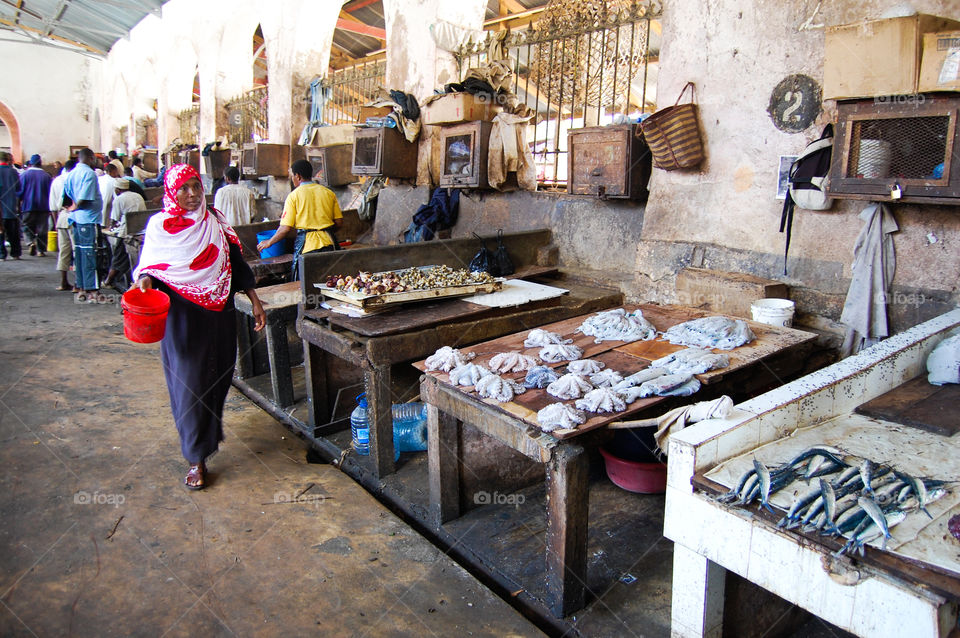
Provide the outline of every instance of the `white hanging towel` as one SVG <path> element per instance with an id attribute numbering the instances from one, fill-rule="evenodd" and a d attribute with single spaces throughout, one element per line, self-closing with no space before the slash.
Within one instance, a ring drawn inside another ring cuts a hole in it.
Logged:
<path id="1" fill-rule="evenodd" d="M 888 293 L 894 277 L 896 262 L 892 234 L 899 229 L 896 221 L 885 204 L 873 203 L 864 209 L 859 216 L 865 223 L 856 241 L 852 269 L 852 278 L 840 320 L 848 328 L 841 355 L 846 357 L 874 344 L 889 335 L 887 312 Z"/>

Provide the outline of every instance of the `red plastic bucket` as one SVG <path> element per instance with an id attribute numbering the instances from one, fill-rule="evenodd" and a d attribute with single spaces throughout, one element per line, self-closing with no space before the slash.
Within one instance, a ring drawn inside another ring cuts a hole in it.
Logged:
<path id="1" fill-rule="evenodd" d="M 170 302 L 168 295 L 159 290 L 151 289 L 144 292 L 136 288 L 124 293 L 121 300 L 121 306 L 124 312 L 124 334 L 129 340 L 139 343 L 153 343 L 161 340 L 165 332 L 165 325 Z"/>
<path id="2" fill-rule="evenodd" d="M 630 492 L 648 494 L 659 494 L 665 492 L 667 479 L 666 464 L 657 462 L 639 462 L 621 458 L 600 446 L 600 452 L 604 459 L 607 475 L 614 484 Z"/>

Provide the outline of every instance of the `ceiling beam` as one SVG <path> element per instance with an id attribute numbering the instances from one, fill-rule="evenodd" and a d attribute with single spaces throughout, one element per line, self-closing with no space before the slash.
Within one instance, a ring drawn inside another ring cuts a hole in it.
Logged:
<path id="1" fill-rule="evenodd" d="M 348 32 L 375 38 L 379 40 L 386 40 L 386 34 L 385 29 L 374 27 L 363 23 L 355 22 L 342 18 L 338 18 L 336 25 L 337 28 Z"/>
<path id="2" fill-rule="evenodd" d="M 521 13 L 527 11 L 527 7 L 525 7 L 517 0 L 499 0 L 499 14 L 501 18 L 513 14 Z"/>
<path id="3" fill-rule="evenodd" d="M 381 1 L 382 0 L 356 0 L 352 2 L 349 2 L 344 6 L 342 10 L 351 13 L 355 11 Z"/>
<path id="4" fill-rule="evenodd" d="M 511 27 L 523 19 L 532 17 L 544 11 L 546 7 L 540 7 L 531 9 L 515 14 L 489 19 L 484 22 L 484 27 L 487 28 L 502 23 L 507 22 Z"/>
<path id="5" fill-rule="evenodd" d="M 43 31 L 19 24 L 6 19 L 0 18 L 0 25 L 5 25 L 13 28 L 13 30 L 21 30 L 28 35 L 36 34 L 45 37 L 49 37 L 50 39 L 80 48 L 102 57 L 106 57 L 106 52 L 95 48 L 89 45 L 67 38 L 55 35 L 51 35 L 47 36 Z"/>

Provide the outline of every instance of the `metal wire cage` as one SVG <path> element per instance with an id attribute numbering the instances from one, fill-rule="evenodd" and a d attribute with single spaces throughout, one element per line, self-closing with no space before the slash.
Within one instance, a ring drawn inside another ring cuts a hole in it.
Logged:
<path id="1" fill-rule="evenodd" d="M 939 179 L 943 177 L 948 148 L 949 117 L 944 115 L 935 115 L 920 117 L 893 117 L 882 119 L 852 121 L 851 131 L 850 150 L 845 168 L 846 176 L 864 179 L 878 179 L 892 177 L 903 179 Z"/>

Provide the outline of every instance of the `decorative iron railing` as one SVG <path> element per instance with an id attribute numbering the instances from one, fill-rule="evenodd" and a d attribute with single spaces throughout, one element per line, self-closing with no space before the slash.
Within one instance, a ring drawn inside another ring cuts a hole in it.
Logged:
<path id="1" fill-rule="evenodd" d="M 325 99 L 322 108 L 322 121 L 326 124 L 357 123 L 361 106 L 374 99 L 384 86 L 386 73 L 386 61 L 381 59 L 334 71 L 321 84 L 322 94 Z"/>
<path id="2" fill-rule="evenodd" d="M 567 171 L 567 130 L 612 123 L 621 119 L 635 119 L 641 114 L 656 109 L 655 67 L 658 63 L 662 6 L 657 0 L 552 0 L 529 28 L 502 35 L 491 31 L 479 42 L 469 41 L 455 52 L 461 79 L 469 70 L 499 58 L 509 58 L 514 74 L 512 91 L 536 113 L 529 138 L 538 172 L 538 181 L 543 188 L 565 186 Z"/>
<path id="3" fill-rule="evenodd" d="M 228 101 L 224 105 L 228 113 L 228 121 L 229 141 L 240 147 L 247 142 L 259 142 L 268 139 L 268 86 L 258 86 Z"/>
<path id="4" fill-rule="evenodd" d="M 178 114 L 179 128 L 179 137 L 182 144 L 187 145 L 191 144 L 196 145 L 199 143 L 199 133 L 200 105 L 196 104 L 183 110 Z"/>

